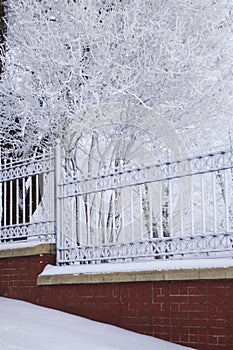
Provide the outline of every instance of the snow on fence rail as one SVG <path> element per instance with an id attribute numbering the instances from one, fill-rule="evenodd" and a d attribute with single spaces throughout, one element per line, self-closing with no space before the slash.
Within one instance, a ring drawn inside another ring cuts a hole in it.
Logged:
<path id="1" fill-rule="evenodd" d="M 58 251 L 57 258 L 59 264 L 101 262 L 125 260 L 134 260 L 140 258 L 206 256 L 216 255 L 221 256 L 232 255 L 233 238 L 233 158 L 232 148 L 200 156 L 138 168 L 127 169 L 118 167 L 100 176 L 77 181 L 76 173 L 61 177 L 57 188 L 58 198 L 57 215 Z"/>
<path id="2" fill-rule="evenodd" d="M 51 152 L 28 159 L 16 161 L 2 161 L 0 172 L 0 215 L 1 219 L 0 236 L 1 243 L 38 238 L 42 240 L 48 240 L 56 234 L 57 244 L 57 263 L 62 264 L 119 261 L 153 258 L 187 258 L 191 256 L 223 256 L 232 255 L 233 241 L 233 154 L 232 147 L 204 155 L 137 168 L 118 166 L 105 171 L 98 176 L 79 180 L 76 173 L 66 171 L 66 161 L 59 143 L 55 153 Z"/>
<path id="3" fill-rule="evenodd" d="M 20 160 L 5 159 L 1 161 L 0 178 L 0 193 L 1 197 L 0 204 L 0 215 L 1 219 L 0 238 L 0 243 L 24 240 L 31 238 L 38 238 L 41 240 L 47 240 L 54 237 L 54 216 L 51 210 L 47 211 L 43 191 L 45 184 L 50 185 L 51 194 L 47 198 L 50 202 L 50 209 L 53 205 L 54 198 L 53 193 L 53 182 L 51 182 L 51 176 L 54 172 L 54 157 L 51 152 L 35 156 L 31 158 Z"/>

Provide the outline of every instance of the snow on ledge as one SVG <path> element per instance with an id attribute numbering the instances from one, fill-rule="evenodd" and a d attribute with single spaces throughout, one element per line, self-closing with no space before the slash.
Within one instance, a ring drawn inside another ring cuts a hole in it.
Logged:
<path id="1" fill-rule="evenodd" d="M 47 265 L 44 270 L 40 276 L 70 275 L 77 276 L 83 274 L 89 275 L 102 274 L 120 273 L 137 272 L 154 272 L 152 271 L 160 272 L 165 271 L 190 270 L 213 269 L 224 269 L 233 267 L 233 259 L 228 257 L 229 258 L 201 259 L 179 260 L 159 260 L 147 261 L 119 263 L 110 263 L 82 265 L 78 264 L 70 266 L 55 266 Z"/>
<path id="2" fill-rule="evenodd" d="M 25 248 L 31 248 L 45 244 L 54 244 L 55 242 L 55 240 L 53 239 L 44 241 L 36 239 L 35 240 L 31 239 L 33 240 L 21 241 L 20 240 L 13 242 L 5 243 L 0 243 L 0 251 L 13 250 L 15 250 Z"/>
<path id="3" fill-rule="evenodd" d="M 18 241 L 7 243 L 0 243 L 0 258 L 11 258 L 22 257 L 40 255 L 46 254 L 50 254 L 55 255 L 56 249 L 55 244 L 53 240 L 42 241 L 38 240 L 30 240 L 26 241 Z"/>

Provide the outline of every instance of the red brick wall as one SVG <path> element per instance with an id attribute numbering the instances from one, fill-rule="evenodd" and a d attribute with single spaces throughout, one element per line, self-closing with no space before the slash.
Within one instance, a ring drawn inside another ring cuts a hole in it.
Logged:
<path id="1" fill-rule="evenodd" d="M 55 264 L 55 257 L 51 255 L 14 258 L 6 258 L 0 259 L 0 295 L 23 300 L 90 318 L 95 320 L 117 325 L 124 328 L 196 348 L 200 350 L 233 350 L 233 280 L 214 280 L 154 282 L 118 283 L 101 284 L 42 286 L 36 286 L 36 280 L 38 275 L 47 263 Z"/>

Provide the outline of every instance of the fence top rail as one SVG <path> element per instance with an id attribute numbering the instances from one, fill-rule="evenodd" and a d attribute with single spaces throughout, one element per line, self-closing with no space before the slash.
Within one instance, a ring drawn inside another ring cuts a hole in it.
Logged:
<path id="1" fill-rule="evenodd" d="M 34 158 L 30 158 L 13 162 L 9 161 L 10 162 L 5 162 L 1 165 L 0 170 L 0 183 L 17 179 L 24 178 L 30 176 L 37 175 L 54 171 L 55 166 L 54 163 L 54 156 L 49 154 L 42 155 Z"/>
<path id="2" fill-rule="evenodd" d="M 44 152 L 40 154 L 38 154 L 36 155 L 31 157 L 19 159 L 9 158 L 3 158 L 0 165 L 0 170 L 4 170 L 9 168 L 22 166 L 24 165 L 28 165 L 43 161 L 44 160 L 50 160 L 54 159 L 54 155 L 50 152 Z"/>
<path id="3" fill-rule="evenodd" d="M 155 168 L 161 168 L 165 166 L 170 166 L 180 164 L 187 162 L 191 162 L 197 160 L 203 159 L 203 160 L 220 155 L 233 154 L 233 145 L 227 149 L 214 152 L 207 153 L 203 155 L 198 155 L 191 157 L 181 158 L 177 160 L 171 161 L 166 161 L 162 163 L 155 163 L 150 165 L 146 165 L 141 167 L 134 167 L 131 165 L 127 167 L 128 166 L 123 166 L 121 170 L 118 166 L 115 171 L 107 172 L 104 174 L 97 176 L 91 177 L 93 176 L 88 176 L 82 180 L 78 180 L 78 182 L 88 181 L 91 180 L 95 180 L 99 178 L 104 178 L 115 175 L 116 173 L 121 174 L 131 173 L 139 171 L 147 170 Z M 232 167 L 231 163 L 228 168 Z"/>
<path id="4" fill-rule="evenodd" d="M 156 182 L 195 175 L 229 169 L 233 168 L 233 147 L 229 146 L 227 149 L 193 157 L 185 158 L 179 160 L 150 165 L 142 167 L 134 167 L 119 169 L 117 167 L 115 171 L 107 172 L 98 176 L 85 178 L 80 180 L 76 179 L 75 175 L 66 179 L 61 185 L 64 189 L 63 197 L 99 192 L 104 190 L 120 188 L 136 185 L 140 185 L 145 183 Z"/>

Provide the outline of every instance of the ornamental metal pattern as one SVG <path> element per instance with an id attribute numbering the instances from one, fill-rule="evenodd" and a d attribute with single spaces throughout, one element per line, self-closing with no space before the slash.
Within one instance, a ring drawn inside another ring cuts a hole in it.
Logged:
<path id="1" fill-rule="evenodd" d="M 175 258 L 179 257 L 183 258 L 192 257 L 198 257 L 202 256 L 207 257 L 218 257 L 225 256 L 228 252 L 232 257 L 233 241 L 233 233 L 221 233 L 217 235 L 213 233 L 213 234 L 184 237 L 173 237 L 158 239 L 139 240 L 135 242 L 116 244 L 112 244 L 100 246 L 87 246 L 75 247 L 67 240 L 67 247 L 59 248 L 59 255 L 58 259 L 60 264 L 77 262 L 82 263 L 91 263 L 125 261 L 134 261 L 143 258 Z"/>
<path id="2" fill-rule="evenodd" d="M 1 165 L 0 178 L 0 183 L 11 180 L 19 179 L 25 177 L 32 176 L 38 174 L 48 173 L 52 171 L 54 171 L 54 157 L 49 154 L 44 154 L 42 155 L 34 158 L 26 159 L 19 161 L 9 162 L 5 162 Z"/>
<path id="3" fill-rule="evenodd" d="M 133 261 L 139 259 L 206 257 L 232 255 L 233 243 L 233 157 L 232 146 L 222 151 L 185 159 L 141 167 L 129 166 L 101 169 L 101 175 L 78 181 L 75 172 L 66 174 L 62 155 L 61 148 L 59 145 L 54 156 L 50 153 L 29 159 L 13 162 L 3 162 L 0 171 L 0 215 L 1 219 L 0 236 L 0 243 L 12 242 L 30 239 L 46 240 L 54 238 L 56 229 L 58 251 L 57 258 L 58 264 L 111 262 L 118 261 Z"/>
<path id="4" fill-rule="evenodd" d="M 55 159 L 52 152 L 44 152 L 44 153 L 27 159 L 19 160 L 6 159 L 1 161 L 0 176 L 0 243 L 28 240 L 30 238 L 41 240 L 39 241 L 54 239 L 55 235 L 54 214 L 54 185 Z"/>
<path id="5" fill-rule="evenodd" d="M 77 181 L 75 174 L 64 177 L 58 185 L 58 199 L 60 204 L 59 221 L 60 236 L 57 259 L 59 264 L 70 263 L 81 263 L 119 261 L 127 261 L 148 258 L 183 258 L 203 256 L 221 256 L 232 255 L 233 241 L 233 157 L 232 146 L 224 150 L 195 157 L 138 168 L 132 167 L 116 168 L 109 173 L 107 169 L 105 173 L 100 176 Z"/>
<path id="6" fill-rule="evenodd" d="M 117 167 L 114 172 L 103 174 L 98 177 L 90 178 L 80 181 L 75 181 L 69 180 L 62 185 L 63 192 L 62 195 L 63 198 L 81 195 L 91 193 L 126 187 L 127 186 L 139 185 L 144 183 L 157 182 L 187 177 L 194 175 L 203 174 L 233 168 L 233 153 L 231 147 L 227 150 L 221 151 L 205 155 L 172 162 L 166 162 L 162 164 L 158 164 L 140 168 L 124 168 L 120 171 Z"/>
<path id="7" fill-rule="evenodd" d="M 45 222 L 40 222 L 14 225 L 5 227 L 1 227 L 0 234 L 0 242 L 4 243 L 5 242 L 10 242 L 20 240 L 25 240 L 30 237 L 36 238 L 40 240 L 41 241 L 47 241 L 55 238 L 54 225 L 54 221 L 49 221 Z"/>

